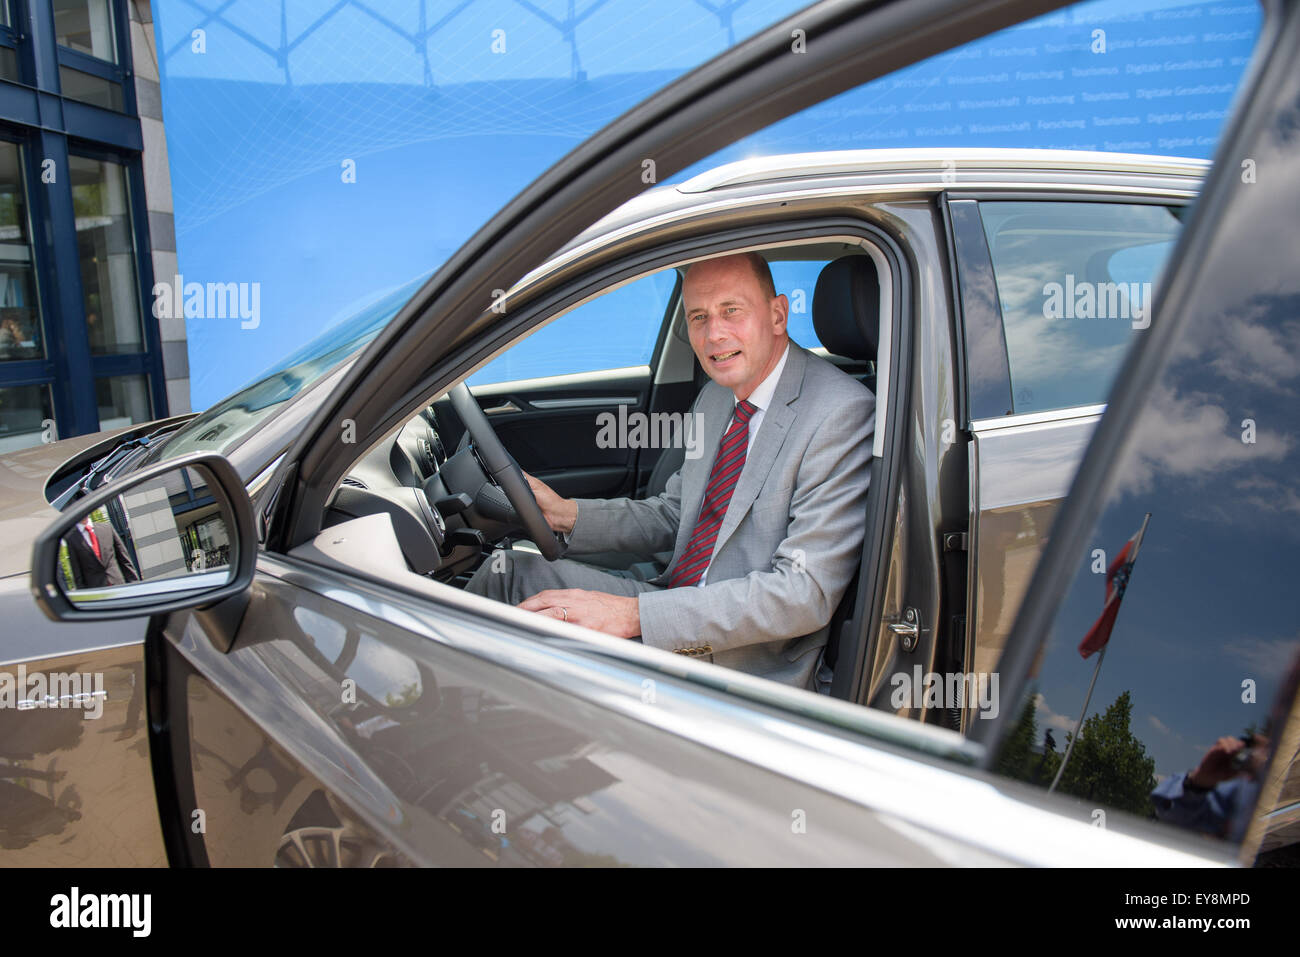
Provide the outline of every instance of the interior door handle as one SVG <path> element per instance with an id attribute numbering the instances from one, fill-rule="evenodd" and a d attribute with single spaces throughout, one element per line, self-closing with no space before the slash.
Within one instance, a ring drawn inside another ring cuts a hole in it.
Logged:
<path id="1" fill-rule="evenodd" d="M 521 411 L 520 407 L 511 400 L 508 400 L 502 404 L 483 409 L 485 415 L 497 415 L 509 413 L 516 413 Z"/>

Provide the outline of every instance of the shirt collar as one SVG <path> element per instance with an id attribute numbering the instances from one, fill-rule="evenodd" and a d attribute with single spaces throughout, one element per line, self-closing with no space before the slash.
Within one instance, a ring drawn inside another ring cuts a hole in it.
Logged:
<path id="1" fill-rule="evenodd" d="M 765 410 L 770 404 L 788 356 L 791 343 L 787 340 L 784 352 L 777 364 L 769 374 L 754 390 L 752 394 L 748 397 L 748 401 L 759 410 Z M 738 402 L 733 393 L 733 408 Z"/>

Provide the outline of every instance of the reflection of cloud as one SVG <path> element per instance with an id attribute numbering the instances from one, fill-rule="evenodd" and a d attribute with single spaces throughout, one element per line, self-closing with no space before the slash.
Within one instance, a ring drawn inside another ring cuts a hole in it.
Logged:
<path id="1" fill-rule="evenodd" d="M 1034 698 L 1037 719 L 1040 725 L 1065 731 L 1073 731 L 1077 718 L 1054 713 L 1049 707 L 1043 694 L 1037 693 Z"/>
<path id="2" fill-rule="evenodd" d="M 1251 476 L 1236 483 L 1236 489 L 1243 493 L 1242 502 L 1258 510 L 1269 512 L 1286 512 L 1300 514 L 1300 494 L 1295 487 L 1286 485 L 1277 480 L 1262 476 Z"/>
<path id="3" fill-rule="evenodd" d="M 1300 376 L 1300 321 L 1292 321 L 1271 327 L 1245 317 L 1216 327 L 1222 344 L 1218 354 L 1210 363 L 1211 370 L 1225 379 L 1281 392 L 1288 395 L 1295 391 L 1286 384 Z"/>
<path id="4" fill-rule="evenodd" d="M 1017 264 L 1017 272 L 1004 272 L 998 280 L 1005 321 L 1004 325 L 1013 381 L 1018 389 L 1024 384 L 1045 385 L 1065 377 L 1075 383 L 1108 382 L 1124 359 L 1134 332 L 1130 319 L 1048 319 L 1044 314 L 1046 299 L 1043 288 L 1050 283 L 1063 283 L 1071 267 L 1057 259 L 1042 262 Z M 1088 341 L 1087 334 L 1095 336 L 1100 327 L 1113 327 L 1111 342 Z M 1093 401 L 1102 402 L 1105 394 L 1098 394 Z M 1085 276 L 1079 275 L 1076 280 L 1085 282 Z"/>
<path id="5" fill-rule="evenodd" d="M 1176 738 L 1181 738 L 1181 736 L 1174 732 L 1157 717 L 1153 713 L 1147 717 L 1149 722 L 1160 734 L 1172 735 Z"/>
<path id="6" fill-rule="evenodd" d="M 1149 490 L 1157 473 L 1163 478 L 1175 476 L 1195 479 L 1220 475 L 1225 471 L 1262 463 L 1282 461 L 1291 452 L 1292 438 L 1263 423 L 1256 422 L 1255 443 L 1242 442 L 1241 416 L 1232 417 L 1203 393 L 1177 394 L 1163 381 L 1154 387 L 1133 441 L 1130 460 L 1126 462 L 1118 491 L 1126 491 L 1140 494 Z"/>
<path id="7" fill-rule="evenodd" d="M 1300 634 L 1287 638 L 1270 639 L 1251 637 L 1234 638 L 1223 646 L 1223 651 L 1245 667 L 1249 673 L 1241 676 L 1270 679 L 1289 670 L 1299 647 Z"/>

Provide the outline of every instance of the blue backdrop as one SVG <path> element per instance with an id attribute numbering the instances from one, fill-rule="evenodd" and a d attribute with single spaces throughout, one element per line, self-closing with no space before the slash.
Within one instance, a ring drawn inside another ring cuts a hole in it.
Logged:
<path id="1" fill-rule="evenodd" d="M 153 0 L 181 273 L 187 282 L 258 282 L 262 315 L 255 329 L 235 319 L 187 319 L 193 406 L 202 409 L 245 383 L 333 323 L 397 286 L 429 274 L 516 192 L 583 139 L 667 82 L 806 4 L 793 0 L 659 0 L 650 11 L 637 0 Z M 1260 26 L 1255 3 L 1106 1 L 1078 5 L 897 73 L 770 127 L 679 176 L 745 156 L 823 149 L 964 145 L 1075 148 L 1209 157 Z"/>

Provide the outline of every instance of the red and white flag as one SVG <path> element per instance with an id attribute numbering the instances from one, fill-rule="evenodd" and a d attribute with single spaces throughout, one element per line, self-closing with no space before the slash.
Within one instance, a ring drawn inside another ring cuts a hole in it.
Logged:
<path id="1" fill-rule="evenodd" d="M 1139 529 L 1124 545 L 1109 565 L 1106 572 L 1104 607 L 1102 613 L 1090 628 L 1078 647 L 1079 654 L 1085 659 L 1105 647 L 1109 640 L 1116 620 L 1120 604 L 1127 588 L 1133 567 L 1150 517 L 1148 513 Z"/>

